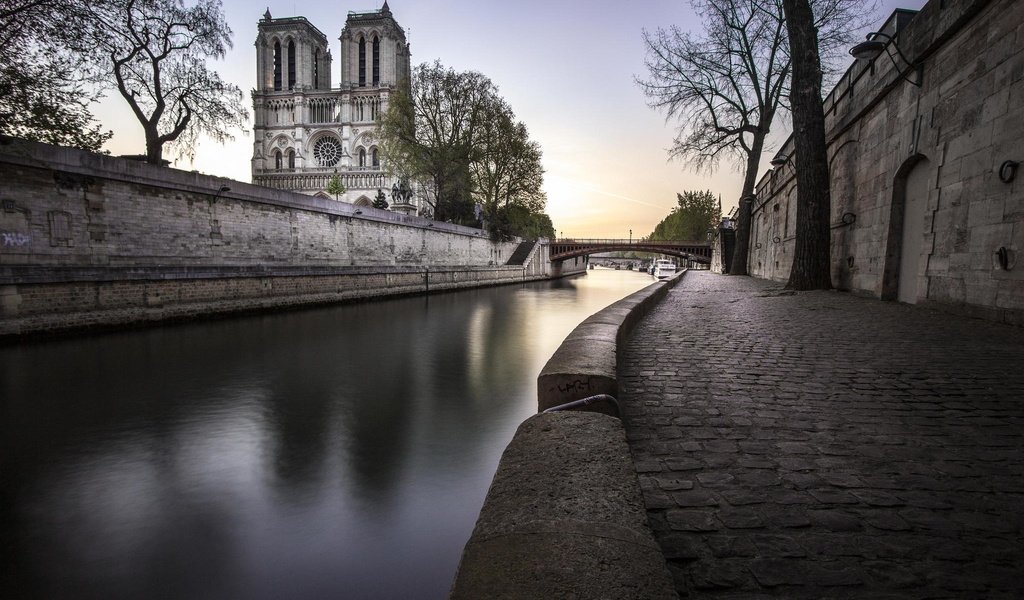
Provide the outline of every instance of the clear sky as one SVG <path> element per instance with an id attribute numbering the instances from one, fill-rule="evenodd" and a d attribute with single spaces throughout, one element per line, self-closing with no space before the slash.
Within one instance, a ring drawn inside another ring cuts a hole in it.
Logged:
<path id="1" fill-rule="evenodd" d="M 666 160 L 676 126 L 648 107 L 633 78 L 646 76 L 641 31 L 674 25 L 696 32 L 701 28 L 686 0 L 636 0 L 630 3 L 607 0 L 388 0 L 390 9 L 410 38 L 413 64 L 437 60 L 457 70 L 475 70 L 489 76 L 543 149 L 548 210 L 560 235 L 582 237 L 646 236 L 674 205 L 677 191 L 707 189 L 721 195 L 726 212 L 737 202 L 742 176 L 733 165 L 723 164 L 716 174 L 695 174 L 685 163 Z M 308 0 L 303 2 L 264 0 L 261 5 L 248 0 L 224 0 L 224 8 L 236 44 L 225 60 L 210 63 L 226 79 L 247 92 L 255 87 L 255 41 L 258 21 L 268 7 L 274 17 L 304 16 L 328 36 L 335 61 L 332 81 L 339 81 L 338 40 L 347 12 L 378 10 L 384 0 Z M 252 130 L 248 129 L 224 146 L 205 141 L 197 148 L 194 164 L 180 159 L 174 166 L 247 182 L 251 180 Z M 122 99 L 115 94 L 97 109 L 97 118 L 116 134 L 106 148 L 115 154 L 144 153 L 143 133 Z M 881 23 L 896 8 L 919 9 L 926 0 L 882 0 L 874 22 Z M 771 150 L 765 153 L 764 170 Z"/>

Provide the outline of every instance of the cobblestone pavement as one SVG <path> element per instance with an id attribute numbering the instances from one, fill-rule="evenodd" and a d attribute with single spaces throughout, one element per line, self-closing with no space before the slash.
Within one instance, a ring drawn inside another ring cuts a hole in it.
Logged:
<path id="1" fill-rule="evenodd" d="M 620 371 L 620 392 L 626 428 L 652 525 L 683 598 L 1024 598 L 1024 330 L 836 292 L 788 292 L 778 283 L 692 271 L 635 330 L 625 350 Z"/>

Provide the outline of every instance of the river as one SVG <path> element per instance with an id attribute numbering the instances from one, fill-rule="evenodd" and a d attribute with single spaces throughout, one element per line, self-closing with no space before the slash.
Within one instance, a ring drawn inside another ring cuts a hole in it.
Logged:
<path id="1" fill-rule="evenodd" d="M 0 347 L 0 361 L 3 584 L 2 598 L 140 598 L 197 599 L 444 598 L 500 457 L 519 423 L 536 411 L 536 376 L 562 339 L 585 317 L 651 282 L 649 275 L 599 269 L 562 280 L 237 318 Z"/>

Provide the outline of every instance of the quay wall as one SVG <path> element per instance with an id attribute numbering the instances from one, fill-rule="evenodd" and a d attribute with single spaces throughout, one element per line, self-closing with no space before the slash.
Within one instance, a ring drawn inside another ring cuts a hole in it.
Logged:
<path id="1" fill-rule="evenodd" d="M 896 36 L 896 43 L 915 68 L 902 61 L 889 44 L 899 68 L 884 53 L 873 60 L 857 60 L 824 101 L 831 177 L 832 228 L 831 245 L 832 281 L 836 288 L 888 300 L 899 300 L 1011 323 L 1024 324 L 1024 176 L 1009 165 L 1024 162 L 1021 143 L 1024 133 L 1024 5 L 1020 0 L 966 0 L 954 2 L 930 1 L 918 12 L 896 11 L 881 31 Z M 751 275 L 781 281 L 788 279 L 797 234 L 795 170 L 800 162 L 790 138 L 777 153 L 786 163 L 769 171 L 759 182 L 752 216 L 749 263 Z"/>
<path id="2" fill-rule="evenodd" d="M 192 318 L 205 315 L 463 288 L 549 278 L 552 274 L 547 243 L 537 244 L 523 265 L 505 265 L 518 243 L 492 242 L 481 230 L 298 194 L 76 150 L 4 138 L 0 140 L 0 170 L 5 174 L 0 187 L 0 336 Z"/>

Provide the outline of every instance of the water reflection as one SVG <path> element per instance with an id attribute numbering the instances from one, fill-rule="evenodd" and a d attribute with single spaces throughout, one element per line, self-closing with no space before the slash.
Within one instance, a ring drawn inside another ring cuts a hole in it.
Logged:
<path id="1" fill-rule="evenodd" d="M 556 346 L 582 318 L 651 281 L 631 272 L 596 271 L 583 278 L 280 314 L 0 348 L 0 474 L 0 525 L 5 539 L 2 596 L 6 598 L 349 598 L 444 597 L 502 450 L 518 424 L 535 410 L 535 376 Z"/>

